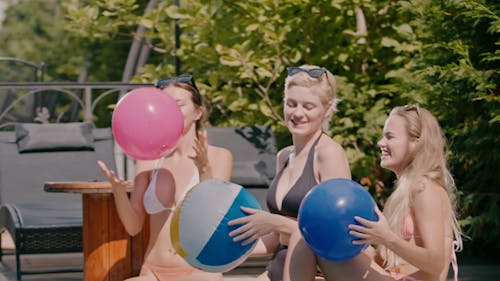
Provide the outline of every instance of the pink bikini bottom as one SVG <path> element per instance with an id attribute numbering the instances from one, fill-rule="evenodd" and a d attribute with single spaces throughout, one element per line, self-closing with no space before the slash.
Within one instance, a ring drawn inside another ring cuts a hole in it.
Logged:
<path id="1" fill-rule="evenodd" d="M 145 261 L 142 267 L 149 270 L 153 273 L 157 280 L 162 281 L 174 281 L 179 279 L 177 278 L 183 278 L 192 274 L 196 269 L 192 267 L 188 266 L 178 267 L 166 267 L 158 266 L 151 264 Z"/>

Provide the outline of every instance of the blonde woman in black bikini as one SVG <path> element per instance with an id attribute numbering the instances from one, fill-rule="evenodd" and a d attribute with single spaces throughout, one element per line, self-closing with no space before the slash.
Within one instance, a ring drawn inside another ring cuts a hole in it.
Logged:
<path id="1" fill-rule="evenodd" d="M 352 259 L 340 262 L 327 261 L 314 255 L 297 231 L 292 236 L 286 263 L 284 280 L 313 281 L 317 263 L 329 281 L 338 280 L 368 280 L 445 281 L 451 264 L 455 273 L 454 280 L 457 280 L 457 265 L 455 250 L 462 248 L 461 231 L 456 218 L 454 199 L 456 191 L 453 179 L 447 168 L 446 155 L 446 144 L 440 127 L 436 119 L 429 111 L 415 105 L 394 108 L 385 123 L 381 140 L 377 143 L 381 150 L 381 166 L 394 172 L 397 177 L 396 188 L 389 198 L 382 212 L 376 209 L 379 218 L 377 222 L 356 218 L 361 225 L 349 225 L 351 235 L 360 239 L 354 244 L 369 244 L 376 245 L 377 249 L 370 247 Z"/>
<path id="2" fill-rule="evenodd" d="M 173 209 L 191 187 L 204 180 L 214 178 L 229 180 L 232 166 L 232 154 L 226 149 L 207 144 L 206 133 L 203 129 L 203 123 L 206 111 L 200 94 L 194 83 L 192 76 L 180 76 L 157 81 L 156 86 L 162 89 L 176 100 L 184 116 L 184 133 L 175 149 L 171 154 L 161 159 L 150 161 L 136 161 L 136 175 L 134 181 L 134 189 L 129 199 L 126 192 L 124 181 L 115 176 L 114 171 L 109 171 L 103 163 L 99 162 L 100 167 L 111 183 L 118 214 L 129 235 L 135 235 L 141 231 L 146 214 L 150 215 L 150 233 L 149 242 L 139 276 L 128 280 L 141 280 L 198 281 L 203 280 L 209 281 L 222 280 L 222 274 L 216 273 L 209 273 L 193 268 L 180 256 L 176 253 L 170 239 L 170 223 Z"/>
<path id="3" fill-rule="evenodd" d="M 261 280 L 281 281 L 289 236 L 299 227 L 296 220 L 299 206 L 306 193 L 314 186 L 320 182 L 333 178 L 350 178 L 351 174 L 345 153 L 341 146 L 323 132 L 323 126 L 327 124 L 336 108 L 336 92 L 335 78 L 329 71 L 324 68 L 308 65 L 304 65 L 300 67 L 289 67 L 285 85 L 284 108 L 284 118 L 288 129 L 292 136 L 293 145 L 282 149 L 277 156 L 277 175 L 270 186 L 267 197 L 267 204 L 270 212 L 245 208 L 243 209 L 249 216 L 231 221 L 229 225 L 242 225 L 230 233 L 234 240 L 246 244 L 260 239 L 254 253 L 267 251 L 275 254 L 265 273 L 257 278 Z"/>

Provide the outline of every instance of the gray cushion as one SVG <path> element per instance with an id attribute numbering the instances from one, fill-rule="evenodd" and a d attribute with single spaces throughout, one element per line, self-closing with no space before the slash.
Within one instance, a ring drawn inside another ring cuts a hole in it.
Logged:
<path id="1" fill-rule="evenodd" d="M 67 123 L 47 124 L 25 123 L 15 123 L 16 141 L 20 153 L 32 152 L 55 151 L 66 151 L 89 150 L 94 150 L 94 141 L 92 133 L 92 125 L 89 123 L 83 122 L 85 123 Z"/>
<path id="2" fill-rule="evenodd" d="M 97 164 L 97 159 L 105 162 L 109 169 L 116 171 L 114 155 L 114 145 L 110 128 L 93 128 L 92 133 L 95 140 L 94 144 L 95 150 L 62 151 L 29 153 L 18 153 L 14 131 L 0 131 L 0 204 L 9 203 L 16 207 L 24 227 L 34 228 L 39 227 L 55 227 L 73 225 L 81 225 L 82 219 L 82 199 L 80 194 L 74 194 L 51 192 L 44 191 L 43 186 L 46 181 L 102 181 L 106 180 Z M 1 224 L 4 219 L 0 211 L 0 229 L 5 226 Z"/>
<path id="3" fill-rule="evenodd" d="M 233 165 L 231 181 L 238 184 L 246 186 L 259 186 L 268 187 L 275 175 L 276 159 L 275 161 L 276 149 L 274 135 L 270 127 L 260 126 L 246 126 L 242 127 L 211 127 L 207 128 L 208 140 L 211 144 L 229 149 L 233 155 Z"/>

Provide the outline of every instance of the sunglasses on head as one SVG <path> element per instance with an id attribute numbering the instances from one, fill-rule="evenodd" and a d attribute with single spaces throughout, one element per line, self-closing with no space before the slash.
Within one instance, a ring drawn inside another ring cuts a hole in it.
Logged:
<path id="1" fill-rule="evenodd" d="M 181 75 L 183 76 L 178 76 L 166 78 L 159 80 L 154 83 L 154 86 L 157 88 L 163 89 L 164 88 L 170 84 L 174 82 L 183 83 L 189 83 L 191 82 L 193 86 L 195 86 L 194 82 L 193 77 L 192 75 Z"/>
<path id="2" fill-rule="evenodd" d="M 405 111 L 409 111 L 414 110 L 416 111 L 418 117 L 420 117 L 420 108 L 418 102 L 417 104 L 407 105 L 406 105 L 403 107 Z"/>
<path id="3" fill-rule="evenodd" d="M 287 72 L 288 76 L 292 76 L 300 72 L 306 72 L 310 77 L 314 78 L 318 78 L 325 74 L 327 72 L 325 68 L 318 68 L 306 69 L 298 67 L 287 67 Z"/>

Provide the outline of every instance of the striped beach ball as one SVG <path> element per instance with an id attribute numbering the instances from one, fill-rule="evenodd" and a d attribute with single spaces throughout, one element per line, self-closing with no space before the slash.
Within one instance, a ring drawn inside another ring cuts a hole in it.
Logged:
<path id="1" fill-rule="evenodd" d="M 218 179 L 211 179 L 202 182 L 192 188 L 177 207 L 174 212 L 171 224 L 171 240 L 176 251 L 181 256 L 192 266 L 208 272 L 226 272 L 234 268 L 243 262 L 254 248 L 256 243 L 242 246 L 240 242 L 233 242 L 228 233 L 239 226 L 227 226 L 228 221 L 247 215 L 239 208 L 242 206 L 257 209 L 262 209 L 255 197 L 241 186 L 230 182 Z"/>

